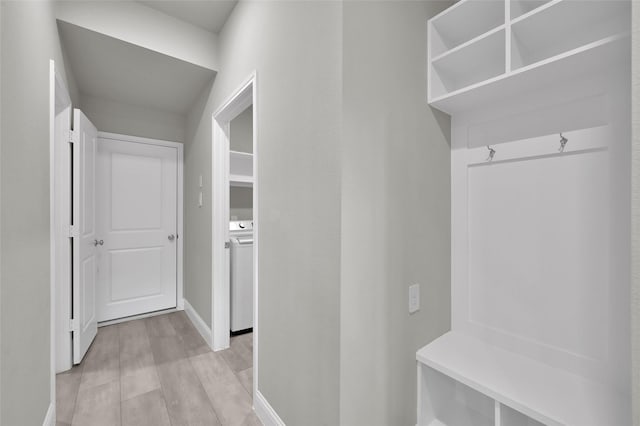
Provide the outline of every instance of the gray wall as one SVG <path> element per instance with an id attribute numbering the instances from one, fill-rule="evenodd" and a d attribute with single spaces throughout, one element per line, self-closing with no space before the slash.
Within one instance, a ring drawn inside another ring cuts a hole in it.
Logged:
<path id="1" fill-rule="evenodd" d="M 100 131 L 178 142 L 185 142 L 186 117 L 180 114 L 121 103 L 94 97 L 81 95 L 81 107 L 83 111 L 96 127 Z"/>
<path id="2" fill-rule="evenodd" d="M 236 151 L 251 153 L 253 152 L 253 108 L 250 106 L 234 119 L 230 122 L 230 149 Z"/>
<path id="3" fill-rule="evenodd" d="M 632 255 L 632 279 L 631 298 L 632 310 L 632 390 L 633 412 L 633 426 L 640 426 L 640 4 L 632 2 L 632 128 Z"/>
<path id="4" fill-rule="evenodd" d="M 259 268 L 260 303 L 259 325 L 259 389 L 286 423 L 292 425 L 337 425 L 339 409 L 340 160 L 342 5 L 338 2 L 241 2 L 236 7 L 220 36 L 221 65 L 210 96 L 194 109 L 188 119 L 186 150 L 186 227 L 187 276 L 185 282 L 187 298 L 206 322 L 210 317 L 211 267 L 210 255 L 211 205 L 206 197 L 203 209 L 195 208 L 198 175 L 203 174 L 206 194 L 210 193 L 211 149 L 211 114 L 256 69 L 258 77 L 258 99 L 254 109 L 258 116 L 257 131 L 259 136 L 257 178 L 260 193 Z"/>
<path id="5" fill-rule="evenodd" d="M 249 220 L 253 218 L 252 212 L 253 196 L 253 190 L 249 187 L 240 187 L 232 186 L 230 189 L 230 219 L 233 220 L 233 216 L 237 216 L 237 220 Z"/>
<path id="6" fill-rule="evenodd" d="M 341 368 L 340 425 L 416 425 L 416 350 L 450 329 L 450 148 L 448 143 L 450 127 L 449 117 L 430 109 L 426 103 L 426 20 L 447 6 L 446 2 L 373 2 L 344 2 L 343 106 L 341 314 Z M 408 286 L 414 283 L 420 283 L 421 310 L 411 316 L 408 312 Z"/>
<path id="7" fill-rule="evenodd" d="M 1 77 L 2 94 L 1 101 L 2 117 L 0 163 L 0 189 L 2 210 L 0 240 L 1 262 L 0 266 L 1 298 L 0 302 L 2 347 L 0 371 L 1 377 L 1 424 L 6 425 L 41 425 L 50 403 L 50 310 L 49 185 L 49 59 L 54 59 L 63 77 L 65 76 L 61 50 L 51 2 L 2 2 L 1 41 L 2 66 Z"/>

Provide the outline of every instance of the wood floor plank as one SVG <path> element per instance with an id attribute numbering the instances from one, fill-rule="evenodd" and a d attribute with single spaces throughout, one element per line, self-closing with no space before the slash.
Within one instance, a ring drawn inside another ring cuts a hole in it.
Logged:
<path id="1" fill-rule="evenodd" d="M 183 346 L 188 357 L 212 351 L 188 318 L 184 311 L 180 311 L 168 315 L 169 319 L 177 334 L 183 340 Z"/>
<path id="2" fill-rule="evenodd" d="M 163 395 L 160 390 L 155 390 L 122 402 L 122 426 L 171 426 L 170 420 Z"/>
<path id="3" fill-rule="evenodd" d="M 253 368 L 249 368 L 247 369 L 236 373 L 238 379 L 242 385 L 252 398 L 253 392 Z"/>
<path id="4" fill-rule="evenodd" d="M 210 352 L 208 353 L 189 358 L 194 370 L 202 382 L 212 381 L 222 383 L 232 383 L 236 380 L 234 372 L 223 358 L 220 352 Z"/>
<path id="5" fill-rule="evenodd" d="M 124 401 L 160 388 L 160 384 L 157 373 L 145 322 L 141 320 L 122 323 L 119 325 L 120 347 L 121 400 Z"/>
<path id="6" fill-rule="evenodd" d="M 121 374 L 124 376 L 135 372 L 139 369 L 154 365 L 154 361 L 151 350 L 150 343 L 145 324 L 141 322 L 135 321 L 133 322 L 120 324 L 119 330 L 120 360 L 120 364 Z"/>
<path id="7" fill-rule="evenodd" d="M 249 395 L 229 366 L 214 353 L 210 353 L 191 358 L 190 360 L 207 394 L 222 425 L 227 426 L 241 426 L 253 412 L 252 405 L 252 401 Z"/>
<path id="8" fill-rule="evenodd" d="M 185 349 L 184 349 L 182 340 L 177 336 L 167 336 L 163 337 L 150 337 L 151 350 L 156 365 L 176 361 L 182 359 L 186 359 L 187 355 Z"/>
<path id="9" fill-rule="evenodd" d="M 127 322 L 99 329 L 98 335 L 82 364 L 67 375 L 58 377 L 58 426 L 103 426 L 132 425 L 185 426 L 192 425 L 257 426 L 261 424 L 252 409 L 252 333 L 234 337 L 228 350 L 215 353 L 211 351 L 184 312 L 180 312 Z"/>
<path id="10" fill-rule="evenodd" d="M 176 332 L 171 323 L 167 315 L 161 315 L 159 316 L 150 317 L 144 319 L 149 337 L 159 337 L 176 336 Z"/>
<path id="11" fill-rule="evenodd" d="M 173 425 L 221 425 L 203 387 L 188 359 L 181 359 L 176 361 L 164 363 L 157 365 L 158 373 L 169 416 Z"/>
<path id="12" fill-rule="evenodd" d="M 116 426 L 121 424 L 120 407 L 120 388 L 119 381 L 117 379 L 108 383 L 83 389 L 79 392 L 75 411 L 72 422 L 72 426 Z"/>
<path id="13" fill-rule="evenodd" d="M 125 376 L 121 376 L 121 400 L 124 401 L 155 390 L 159 390 L 161 386 L 155 365 L 152 366 L 141 368 Z"/>
<path id="14" fill-rule="evenodd" d="M 247 416 L 242 424 L 242 426 L 263 426 L 263 424 L 254 412 Z"/>
<path id="15" fill-rule="evenodd" d="M 80 386 L 80 390 L 104 384 L 119 379 L 119 335 L 117 326 L 108 326 L 99 328 L 96 338 L 83 361 L 83 368 Z"/>
<path id="16" fill-rule="evenodd" d="M 246 341 L 246 338 L 240 339 L 241 336 L 236 336 L 231 339 L 230 348 L 221 351 L 221 353 L 232 369 L 236 372 L 242 371 L 253 366 L 253 358 L 252 349 Z"/>
<path id="17" fill-rule="evenodd" d="M 66 372 L 61 373 L 56 376 L 56 420 L 61 423 L 66 423 L 70 424 L 72 421 L 81 379 L 83 364 L 76 366 Z"/>

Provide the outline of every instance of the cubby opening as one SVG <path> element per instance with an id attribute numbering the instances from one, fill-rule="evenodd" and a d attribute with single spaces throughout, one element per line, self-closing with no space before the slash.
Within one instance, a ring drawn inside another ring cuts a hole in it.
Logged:
<path id="1" fill-rule="evenodd" d="M 434 58 L 454 48 L 504 24 L 505 20 L 505 1 L 493 0 L 468 0 L 461 2 L 432 20 L 432 31 L 430 36 L 431 54 Z M 464 25 L 459 24 L 464 21 Z"/>
<path id="2" fill-rule="evenodd" d="M 485 80 L 501 75 L 505 72 L 505 52 L 504 45 L 505 31 L 504 29 L 494 32 L 473 43 L 439 57 L 432 61 L 432 71 L 435 75 L 431 78 L 432 90 L 431 95 L 436 98 Z"/>
<path id="3" fill-rule="evenodd" d="M 511 27 L 512 31 L 511 53 L 513 70 L 536 63 L 614 36 L 624 32 L 629 26 L 629 3 L 620 1 L 564 1 L 552 4 L 531 15 L 527 16 L 520 20 L 515 20 Z"/>
<path id="4" fill-rule="evenodd" d="M 420 426 L 495 426 L 495 404 L 494 400 L 447 376 L 427 366 L 422 366 L 422 380 L 429 385 L 423 387 L 424 394 L 422 404 L 424 404 L 422 412 L 426 415 L 420 421 Z"/>
<path id="5" fill-rule="evenodd" d="M 545 426 L 545 424 L 540 422 L 525 415 L 509 407 L 504 405 L 500 405 L 500 424 L 496 426 Z"/>
<path id="6" fill-rule="evenodd" d="M 511 19 L 515 19 L 536 9 L 547 3 L 552 0 L 512 0 L 510 5 L 511 15 Z"/>

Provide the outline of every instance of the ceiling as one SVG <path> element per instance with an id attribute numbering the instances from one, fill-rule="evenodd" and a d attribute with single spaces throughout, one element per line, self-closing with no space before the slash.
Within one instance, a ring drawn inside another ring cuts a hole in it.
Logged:
<path id="1" fill-rule="evenodd" d="M 177 113 L 185 115 L 193 105 L 204 88 L 215 76 L 214 71 L 83 28 L 59 20 L 58 24 L 60 36 L 79 90 L 83 94 L 132 105 Z"/>
<path id="2" fill-rule="evenodd" d="M 236 4 L 238 0 L 152 0 L 140 0 L 139 2 L 173 17 L 185 21 L 215 34 L 219 33 Z"/>

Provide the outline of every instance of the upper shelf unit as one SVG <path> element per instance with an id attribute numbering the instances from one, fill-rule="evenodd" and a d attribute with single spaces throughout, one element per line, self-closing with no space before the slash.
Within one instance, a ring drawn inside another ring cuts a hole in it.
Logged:
<path id="1" fill-rule="evenodd" d="M 251 187 L 254 181 L 253 174 L 253 155 L 250 153 L 235 151 L 230 151 L 229 166 L 229 178 L 231 186 L 240 186 Z"/>
<path id="2" fill-rule="evenodd" d="M 572 75 L 576 75 L 576 70 L 583 71 L 598 69 L 629 55 L 630 1 L 618 0 L 463 0 L 428 21 L 429 42 L 428 53 L 429 67 L 428 100 L 431 105 L 451 114 L 481 106 L 482 103 L 534 89 L 539 86 L 561 81 L 566 75 L 562 68 L 571 67 Z"/>
<path id="3" fill-rule="evenodd" d="M 430 39 L 433 58 L 490 31 L 505 23 L 505 13 L 504 0 L 467 0 L 459 2 L 442 13 L 432 20 Z"/>

